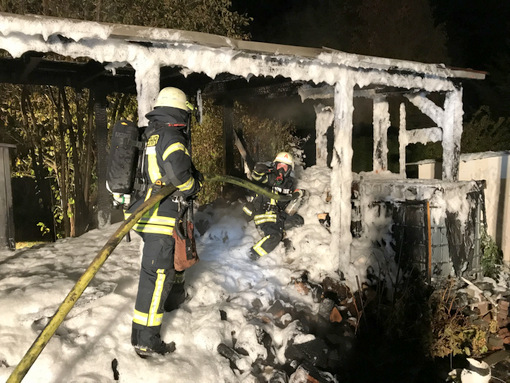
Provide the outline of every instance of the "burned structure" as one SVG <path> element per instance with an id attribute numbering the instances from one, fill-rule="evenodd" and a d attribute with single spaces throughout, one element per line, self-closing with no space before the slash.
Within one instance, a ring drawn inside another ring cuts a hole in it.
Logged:
<path id="1" fill-rule="evenodd" d="M 463 111 L 461 80 L 483 80 L 486 73 L 431 64 L 351 54 L 330 49 L 317 49 L 237 40 L 202 33 L 33 16 L 0 14 L 0 48 L 4 53 L 0 59 L 0 81 L 21 84 L 48 84 L 90 88 L 96 95 L 96 137 L 104 137 L 108 132 L 105 115 L 105 97 L 110 92 L 137 93 L 138 115 L 143 116 L 149 111 L 160 89 L 165 86 L 177 86 L 191 94 L 201 91 L 204 96 L 220 98 L 226 107 L 240 95 L 283 97 L 299 95 L 302 100 L 313 100 L 316 117 L 315 135 L 316 166 L 331 166 L 331 233 L 330 256 L 341 269 L 366 260 L 356 254 L 356 242 L 393 235 L 402 247 L 411 236 L 409 231 L 419 223 L 418 248 L 425 249 L 411 256 L 408 261 L 421 264 L 421 268 L 430 278 L 435 273 L 459 273 L 476 266 L 476 257 L 470 253 L 456 260 L 451 249 L 446 261 L 434 252 L 436 226 L 443 237 L 443 222 L 456 221 L 463 238 L 458 237 L 459 243 L 467 243 L 466 221 L 478 207 L 476 198 L 467 198 L 479 189 L 475 182 L 458 183 L 458 174 Z M 373 141 L 372 170 L 353 174 L 353 116 L 356 102 L 360 99 L 370 102 L 372 111 Z M 415 143 L 440 142 L 443 154 L 442 179 L 432 182 L 408 180 L 406 174 L 406 151 Z M 99 148 L 98 176 L 99 180 L 98 216 L 101 224 L 108 224 L 110 203 L 105 187 L 106 147 Z M 398 171 L 390 171 L 388 164 L 388 129 L 395 124 L 398 128 Z M 225 124 L 225 156 L 233 149 L 232 126 Z M 418 112 L 429 121 L 423 126 L 411 126 L 409 115 Z M 447 206 L 452 195 L 463 200 L 459 206 Z M 328 144 L 327 131 L 332 127 L 333 141 Z M 359 222 L 358 229 L 351 233 L 351 222 Z M 80 59 L 73 62 L 62 58 Z M 142 117 L 138 125 L 146 124 Z"/>

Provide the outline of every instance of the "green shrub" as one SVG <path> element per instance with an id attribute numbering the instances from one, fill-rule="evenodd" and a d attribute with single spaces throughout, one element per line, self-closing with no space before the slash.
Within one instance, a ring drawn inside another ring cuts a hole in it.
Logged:
<path id="1" fill-rule="evenodd" d="M 484 105 L 477 110 L 469 121 L 464 124 L 461 146 L 463 153 L 470 153 L 488 151 L 495 151 L 508 150 L 510 147 L 510 118 L 493 116 L 489 107 Z"/>
<path id="2" fill-rule="evenodd" d="M 501 251 L 492 237 L 487 233 L 484 227 L 481 232 L 481 250 L 482 254 L 481 259 L 481 266 L 483 275 L 498 280 L 499 276 L 500 268 L 503 263 L 503 255 Z"/>
<path id="3" fill-rule="evenodd" d="M 295 129 L 292 124 L 271 119 L 260 117 L 250 110 L 249 106 L 236 104 L 234 112 L 235 114 L 235 120 L 242 131 L 247 145 L 247 149 L 255 161 L 272 161 L 277 153 L 283 151 L 287 151 L 292 152 L 299 144 L 298 140 L 295 136 Z"/>
<path id="4" fill-rule="evenodd" d="M 299 146 L 299 141 L 294 135 L 294 128 L 291 124 L 257 116 L 257 114 L 247 106 L 235 103 L 233 112 L 234 116 L 234 129 L 241 131 L 246 142 L 246 148 L 255 161 L 271 161 L 279 151 L 290 151 Z M 223 108 L 205 99 L 202 123 L 198 124 L 194 121 L 192 129 L 192 157 L 197 168 L 205 175 L 213 175 L 224 174 L 224 168 Z M 209 203 L 221 196 L 222 188 L 221 183 L 210 183 L 206 182 L 199 194 L 198 201 L 201 204 Z M 234 149 L 234 162 L 233 167 L 242 171 L 243 167 L 241 157 L 236 149 Z"/>
<path id="5" fill-rule="evenodd" d="M 204 104 L 204 110 L 202 122 L 200 125 L 194 120 L 192 130 L 192 153 L 193 161 L 198 170 L 205 175 L 210 175 L 223 174 L 224 170 L 223 145 L 223 127 L 222 108 L 206 101 Z M 221 195 L 221 185 L 218 183 L 213 183 L 205 182 L 198 198 L 200 204 L 210 203 Z"/>
<path id="6" fill-rule="evenodd" d="M 431 357 L 446 357 L 452 355 L 480 356 L 488 351 L 487 344 L 488 334 L 493 331 L 491 324 L 481 321 L 475 322 L 463 312 L 464 307 L 458 307 L 457 291 L 454 280 L 450 279 L 445 281 L 443 286 L 434 291 L 430 298 L 431 318 L 431 330 L 428 350 Z"/>

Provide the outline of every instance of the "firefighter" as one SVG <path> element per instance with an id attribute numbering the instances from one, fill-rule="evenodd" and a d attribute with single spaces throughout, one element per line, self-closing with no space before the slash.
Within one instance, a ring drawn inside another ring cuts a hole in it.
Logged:
<path id="1" fill-rule="evenodd" d="M 304 219 L 298 214 L 289 215 L 285 210 L 289 202 L 281 202 L 262 195 L 256 195 L 252 202 L 246 204 L 243 208 L 249 219 L 253 219 L 256 226 L 262 234 L 263 237 L 250 249 L 249 257 L 253 260 L 257 260 L 274 250 L 284 236 L 284 231 L 304 224 Z M 293 175 L 294 160 L 292 154 L 285 152 L 280 152 L 276 156 L 273 162 L 259 162 L 254 167 L 252 175 L 253 180 L 262 184 L 267 187 L 271 188 L 272 192 L 277 194 L 290 195 L 295 193 L 300 194 L 299 190 L 295 189 L 295 181 Z"/>
<path id="2" fill-rule="evenodd" d="M 127 216 L 161 187 L 170 183 L 177 187 L 178 191 L 159 202 L 142 217 L 133 228 L 143 238 L 143 249 L 138 289 L 133 317 L 131 342 L 139 356 L 143 358 L 174 351 L 174 343 L 167 344 L 161 339 L 160 332 L 165 307 L 174 306 L 166 301 L 173 284 L 181 284 L 180 289 L 184 293 L 182 286 L 184 274 L 174 271 L 174 260 L 175 240 L 172 236 L 180 204 L 193 198 L 199 191 L 203 181 L 203 177 L 193 164 L 188 151 L 188 139 L 186 132 L 192 107 L 188 102 L 185 93 L 178 88 L 168 87 L 161 90 L 156 100 L 154 109 L 146 115 L 149 123 L 144 132 L 147 142 L 143 163 L 143 176 L 147 185 L 146 191 L 126 212 Z"/>

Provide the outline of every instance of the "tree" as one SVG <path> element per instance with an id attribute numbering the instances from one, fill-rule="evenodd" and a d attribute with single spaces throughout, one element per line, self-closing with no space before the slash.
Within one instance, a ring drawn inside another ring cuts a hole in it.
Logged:
<path id="1" fill-rule="evenodd" d="M 248 34 L 242 31 L 248 26 L 251 19 L 245 15 L 231 11 L 231 0 L 194 0 L 187 2 L 180 0 L 121 0 L 113 1 L 91 0 L 69 0 L 65 2 L 57 0 L 44 0 L 43 2 L 30 0 L 20 2 L 0 2 L 0 11 L 21 14 L 35 14 L 95 21 L 155 27 L 187 30 L 218 34 L 234 38 L 249 38 Z"/>
<path id="2" fill-rule="evenodd" d="M 95 176 L 97 140 L 94 129 L 94 96 L 88 89 L 74 89 L 59 87 L 5 86 L 6 91 L 0 94 L 0 104 L 5 113 L 1 115 L 5 135 L 18 145 L 18 156 L 15 161 L 17 173 L 34 177 L 41 183 L 51 179 L 55 200 L 54 213 L 60 235 L 65 236 L 81 235 L 92 226 L 90 214 L 94 205 L 94 192 L 97 188 Z M 230 11 L 230 0 L 198 0 L 188 3 L 178 0 L 167 0 L 163 2 L 152 0 L 123 0 L 112 2 L 71 0 L 64 2 L 53 0 L 36 1 L 29 0 L 21 2 L 0 2 L 0 11 L 22 14 L 34 14 L 105 22 L 134 24 L 146 26 L 190 30 L 224 35 L 237 38 L 249 38 L 243 30 L 250 22 L 249 17 Z M 135 118 L 135 98 L 124 94 L 109 95 L 107 116 L 111 126 L 121 116 Z"/>
<path id="3" fill-rule="evenodd" d="M 429 0 L 408 1 L 404 0 L 346 0 L 342 1 L 330 0 L 304 0 L 299 2 L 291 0 L 273 0 L 270 6 L 255 0 L 238 0 L 233 3 L 236 9 L 248 11 L 254 18 L 252 35 L 255 40 L 269 41 L 277 43 L 316 47 L 327 47 L 353 53 L 420 61 L 445 63 L 449 62 L 446 45 L 447 38 L 444 26 L 435 22 Z"/>
<path id="4" fill-rule="evenodd" d="M 93 131 L 91 123 L 92 119 L 88 91 L 77 92 L 73 90 L 46 86 L 20 86 L 4 85 L 4 92 L 2 120 L 4 131 L 2 136 L 8 135 L 20 150 L 15 161 L 14 172 L 22 176 L 34 177 L 41 191 L 47 187 L 48 179 L 56 202 L 53 207 L 56 224 L 55 225 L 64 236 L 73 236 L 84 232 L 89 223 L 89 203 L 92 168 L 94 161 L 92 142 Z"/>
<path id="5" fill-rule="evenodd" d="M 464 87 L 465 109 L 469 117 L 479 109 L 480 105 L 489 105 L 492 113 L 499 116 L 510 116 L 510 70 L 510 40 L 507 36 L 510 36 L 510 2 L 498 0 L 430 0 L 435 7 L 434 13 L 438 22 L 444 24 L 448 34 L 448 49 L 454 66 L 472 68 L 489 72 L 485 81 L 479 81 L 465 82 Z"/>
<path id="6" fill-rule="evenodd" d="M 339 1 L 335 0 L 304 0 L 300 1 L 290 0 L 274 0 L 270 2 L 262 2 L 258 0 L 236 0 L 233 7 L 242 12 L 247 12 L 252 16 L 254 21 L 251 25 L 251 35 L 254 40 L 284 44 L 314 47 L 327 47 L 342 50 L 349 50 L 349 43 L 356 23 L 357 15 L 355 11 L 358 0 Z"/>
<path id="7" fill-rule="evenodd" d="M 359 23 L 355 30 L 350 48 L 355 52 L 369 55 L 419 61 L 424 62 L 445 63 L 449 61 L 446 44 L 447 38 L 443 25 L 436 25 L 433 16 L 428 0 L 416 0 L 411 2 L 404 0 L 388 0 L 384 1 L 372 0 L 361 0 L 361 4 L 358 9 Z"/>
<path id="8" fill-rule="evenodd" d="M 464 125 L 464 129 L 462 137 L 461 147 L 463 153 L 472 153 L 488 151 L 501 151 L 510 149 L 510 117 L 497 117 L 493 116 L 488 106 L 482 106 L 478 111 L 474 113 L 471 119 Z"/>

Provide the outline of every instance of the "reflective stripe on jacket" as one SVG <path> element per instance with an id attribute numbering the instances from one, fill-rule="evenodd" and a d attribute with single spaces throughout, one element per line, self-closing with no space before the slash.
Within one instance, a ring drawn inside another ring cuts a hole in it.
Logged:
<path id="1" fill-rule="evenodd" d="M 140 232 L 156 234 L 172 235 L 176 220 L 177 214 L 177 203 L 168 198 L 165 199 L 157 203 L 141 217 L 139 221 L 133 226 L 133 230 Z M 152 195 L 152 188 L 149 188 L 144 200 L 147 200 Z M 132 214 L 129 210 L 124 214 L 126 219 Z M 140 201 L 139 205 L 144 201 Z M 170 204 L 175 205 L 175 207 L 170 205 Z"/>
<path id="2" fill-rule="evenodd" d="M 150 186 L 144 196 L 135 202 L 125 214 L 126 218 L 144 201 L 148 199 L 155 190 L 154 184 L 158 182 L 164 185 L 170 183 L 178 188 L 178 193 L 185 198 L 196 194 L 200 189 L 199 181 L 194 179 L 194 168 L 187 147 L 188 142 L 183 131 L 185 124 L 168 124 L 160 122 L 156 122 L 149 125 L 146 131 L 148 138 L 145 153 L 143 172 Z M 147 212 L 142 217 L 134 226 L 133 230 L 146 233 L 172 235 L 178 213 L 179 206 L 172 195 L 163 199 Z"/>
<path id="3" fill-rule="evenodd" d="M 149 179 L 149 183 L 153 184 L 157 181 L 161 181 L 165 184 L 170 182 L 175 186 L 186 196 L 190 196 L 199 191 L 192 173 L 193 165 L 187 147 L 187 141 L 182 129 L 186 126 L 178 125 L 168 125 L 158 124 L 161 126 L 153 132 L 148 139 L 146 150 L 146 159 L 144 169 Z"/>
<path id="4" fill-rule="evenodd" d="M 261 194 L 257 194 L 250 206 L 245 205 L 244 211 L 247 215 L 252 216 L 256 225 L 258 225 L 269 222 L 273 223 L 277 221 L 277 217 L 280 212 L 284 210 L 288 202 L 281 201 L 281 202 Z M 253 179 L 258 181 L 259 183 L 271 188 L 273 193 L 287 195 L 292 194 L 294 183 L 295 182 L 293 177 L 289 175 L 279 182 L 277 180 L 277 175 L 273 167 L 267 166 L 267 171 L 258 173 L 254 171 L 253 175 Z"/>

